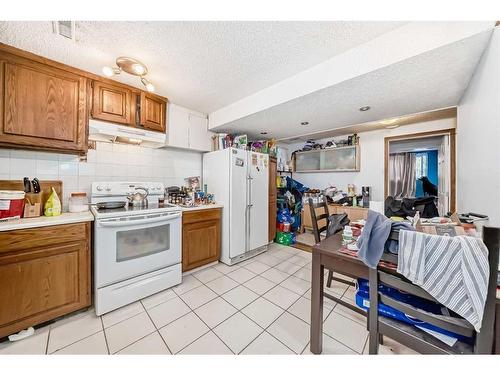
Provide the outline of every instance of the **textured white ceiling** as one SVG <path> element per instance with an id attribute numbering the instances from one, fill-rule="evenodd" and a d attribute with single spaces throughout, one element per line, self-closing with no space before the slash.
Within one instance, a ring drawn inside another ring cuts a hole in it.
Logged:
<path id="1" fill-rule="evenodd" d="M 156 85 L 158 93 L 168 97 L 171 101 L 189 108 L 208 113 L 213 111 L 269 86 L 356 46 L 375 38 L 404 24 L 400 22 L 162 22 L 76 22 L 76 43 L 52 33 L 52 22 L 10 22 L 0 22 L 0 41 L 100 75 L 102 66 L 113 64 L 117 56 L 124 55 L 137 58 L 147 65 L 150 72 L 148 77 Z M 122 74 L 117 80 L 139 87 L 137 78 Z"/>
<path id="2" fill-rule="evenodd" d="M 487 31 L 457 42 L 445 46 L 341 83 L 240 119 L 226 125 L 217 128 L 217 131 L 244 133 L 259 137 L 262 131 L 268 132 L 267 137 L 289 138 L 349 125 L 357 124 L 457 105 L 473 73 L 477 63 L 491 35 L 491 31 Z M 369 111 L 359 112 L 359 108 L 367 105 L 372 107 Z M 309 126 L 300 126 L 302 121 L 309 121 Z"/>

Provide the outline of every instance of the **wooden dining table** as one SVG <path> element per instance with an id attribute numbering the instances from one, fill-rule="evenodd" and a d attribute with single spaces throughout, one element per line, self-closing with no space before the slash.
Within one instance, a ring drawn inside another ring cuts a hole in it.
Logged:
<path id="1" fill-rule="evenodd" d="M 342 246 L 342 234 L 341 232 L 326 238 L 314 246 L 312 252 L 312 277 L 311 302 L 310 349 L 313 354 L 321 354 L 322 350 L 323 332 L 323 303 L 325 295 L 324 286 L 324 273 L 325 269 L 333 270 L 337 273 L 353 278 L 361 278 L 368 279 L 369 268 L 357 257 L 340 252 L 338 251 Z M 496 333 L 494 353 L 500 354 L 500 294 L 497 292 L 496 317 Z M 338 303 L 346 304 L 347 302 L 342 301 Z M 359 313 L 365 313 L 359 309 Z"/>

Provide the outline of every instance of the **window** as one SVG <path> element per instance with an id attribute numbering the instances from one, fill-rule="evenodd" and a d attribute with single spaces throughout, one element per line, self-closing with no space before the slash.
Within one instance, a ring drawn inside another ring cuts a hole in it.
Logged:
<path id="1" fill-rule="evenodd" d="M 428 174 L 428 153 L 416 153 L 416 177 L 417 179 L 421 177 L 429 175 Z"/>

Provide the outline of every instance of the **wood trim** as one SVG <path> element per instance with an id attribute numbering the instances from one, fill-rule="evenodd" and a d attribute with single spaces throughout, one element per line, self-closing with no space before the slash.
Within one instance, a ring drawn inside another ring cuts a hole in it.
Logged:
<path id="1" fill-rule="evenodd" d="M 456 212 L 456 167 L 457 169 L 456 160 L 456 128 L 448 128 L 440 130 L 415 133 L 386 137 L 384 139 L 384 201 L 388 195 L 389 176 L 388 175 L 389 147 L 389 143 L 392 141 L 429 137 L 441 135 L 450 135 L 450 212 Z"/>
<path id="2" fill-rule="evenodd" d="M 144 90 L 142 90 L 136 87 L 125 84 L 118 81 L 114 80 L 77 68 L 52 60 L 35 54 L 0 42 L 0 57 L 4 53 L 21 57 L 54 67 L 88 78 L 92 80 L 98 81 L 109 84 L 121 86 L 130 90 L 137 94 Z M 165 100 L 169 98 L 154 94 L 157 96 Z"/>

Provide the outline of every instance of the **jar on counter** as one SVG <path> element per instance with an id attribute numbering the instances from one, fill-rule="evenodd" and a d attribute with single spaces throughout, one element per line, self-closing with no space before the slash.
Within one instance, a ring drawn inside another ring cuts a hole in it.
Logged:
<path id="1" fill-rule="evenodd" d="M 84 212 L 89 210 L 87 195 L 85 192 L 74 192 L 73 194 L 72 192 L 68 202 L 69 208 L 69 212 L 75 213 L 78 212 Z"/>

